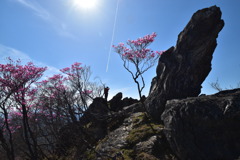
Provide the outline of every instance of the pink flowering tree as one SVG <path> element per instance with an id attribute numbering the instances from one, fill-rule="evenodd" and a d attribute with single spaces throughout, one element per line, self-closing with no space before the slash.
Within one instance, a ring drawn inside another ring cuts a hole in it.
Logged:
<path id="1" fill-rule="evenodd" d="M 9 147 L 12 155 L 9 159 L 14 159 L 14 149 L 11 145 L 12 141 L 12 132 L 16 129 L 20 127 L 23 129 L 24 139 L 26 143 L 29 153 L 29 157 L 32 159 L 38 159 L 38 151 L 36 138 L 33 133 L 32 129 L 29 124 L 29 119 L 32 108 L 33 103 L 35 102 L 36 90 L 32 86 L 42 75 L 47 68 L 37 67 L 32 63 L 30 62 L 25 65 L 21 65 L 21 63 L 18 59 L 16 62 L 9 58 L 7 64 L 0 64 L 0 86 L 3 91 L 1 99 L 1 110 L 3 111 L 4 123 L 2 127 L 5 127 L 9 136 L 9 142 L 11 147 Z M 9 114 L 12 110 L 16 110 L 21 116 L 22 124 L 14 128 L 14 126 L 9 126 L 11 125 L 10 114 Z M 8 149 L 4 149 L 8 152 Z"/>
<path id="2" fill-rule="evenodd" d="M 57 74 L 42 81 L 37 84 L 39 91 L 40 89 L 39 98 L 38 115 L 42 115 L 46 116 L 45 121 L 49 119 L 59 123 L 63 121 L 63 123 L 56 125 L 59 126 L 63 126 L 64 122 L 66 122 L 73 123 L 77 122 L 87 109 L 92 100 L 98 96 L 98 92 L 100 87 L 96 83 L 91 81 L 91 72 L 90 67 L 80 65 L 82 64 L 77 62 L 70 66 L 72 67 L 67 67 L 59 70 L 66 75 Z M 51 123 L 54 129 L 52 130 L 58 130 L 53 123 Z"/>
<path id="3" fill-rule="evenodd" d="M 76 95 L 75 97 L 76 90 L 72 89 L 69 85 L 68 80 L 69 79 L 60 74 L 58 74 L 51 77 L 50 77 L 46 80 L 40 82 L 38 87 L 41 89 L 40 101 L 41 106 L 37 107 L 39 108 L 39 114 L 40 112 L 42 116 L 43 115 L 48 119 L 55 120 L 59 122 L 61 121 L 72 122 L 76 122 L 77 120 L 76 116 L 77 116 L 76 110 L 76 106 L 78 97 Z"/>
<path id="4" fill-rule="evenodd" d="M 102 89 L 97 83 L 92 81 L 90 67 L 83 66 L 79 63 L 75 63 L 70 67 L 61 70 L 64 75 L 60 74 L 54 75 L 39 82 L 39 80 L 46 68 L 36 67 L 33 63 L 21 64 L 20 60 L 14 61 L 9 58 L 7 64 L 0 64 L 0 151 L 5 150 L 6 156 L 4 159 L 14 160 L 19 154 L 24 155 L 22 159 L 49 159 L 48 155 L 52 155 L 56 146 L 57 141 L 61 141 L 58 134 L 62 127 L 69 123 L 78 122 L 80 118 L 88 108 L 88 106 L 94 98 L 98 97 Z"/>
<path id="5" fill-rule="evenodd" d="M 122 59 L 124 68 L 130 73 L 134 81 L 137 85 L 137 87 L 140 99 L 142 102 L 142 90 L 143 90 L 145 86 L 145 82 L 143 76 L 144 73 L 152 67 L 153 67 L 159 58 L 162 53 L 162 51 L 154 51 L 148 48 L 147 48 L 154 40 L 157 35 L 156 33 L 152 33 L 136 40 L 128 40 L 126 44 L 126 46 L 124 43 L 120 43 L 116 46 L 113 45 L 114 49 L 115 47 L 115 52 L 119 54 L 120 58 Z"/>
<path id="6" fill-rule="evenodd" d="M 103 89 L 94 82 L 91 81 L 91 74 L 92 74 L 91 70 L 89 66 L 82 66 L 81 63 L 76 62 L 70 67 L 64 68 L 60 70 L 62 72 L 67 75 L 67 78 L 69 81 L 70 86 L 76 91 L 76 95 L 80 96 L 79 97 L 79 100 L 81 107 L 78 107 L 78 110 L 82 112 L 87 110 L 88 106 L 92 101 L 95 97 L 99 96 L 98 94 L 99 90 L 101 90 Z"/>

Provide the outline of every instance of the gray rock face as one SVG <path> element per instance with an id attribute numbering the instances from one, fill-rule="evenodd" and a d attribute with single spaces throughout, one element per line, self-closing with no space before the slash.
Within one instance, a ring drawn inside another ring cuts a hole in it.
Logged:
<path id="1" fill-rule="evenodd" d="M 211 69 L 211 62 L 213 53 L 217 45 L 216 39 L 224 24 L 223 20 L 221 20 L 221 13 L 220 8 L 215 6 L 200 10 L 195 13 L 194 14 L 189 22 L 182 32 L 179 34 L 176 46 L 171 48 L 164 52 L 159 61 L 157 68 L 157 76 L 153 80 L 150 93 L 146 101 L 145 101 L 148 111 L 154 118 L 159 120 L 161 115 L 164 110 L 166 101 L 171 99 L 193 97 L 199 95 L 201 90 L 201 85 L 209 73 Z"/>
<path id="2" fill-rule="evenodd" d="M 240 89 L 237 90 L 223 91 L 211 96 L 202 96 L 194 98 L 189 98 L 181 100 L 171 100 L 166 103 L 166 109 L 162 115 L 162 119 L 164 122 L 165 130 L 164 132 L 172 149 L 180 159 L 185 160 L 218 160 L 222 159 L 231 160 L 237 159 L 240 155 Z"/>
<path id="3" fill-rule="evenodd" d="M 108 134 L 103 140 L 99 141 L 96 147 L 96 151 L 100 154 L 98 157 L 102 160 L 108 159 L 106 158 L 113 159 L 127 159 L 131 160 L 135 159 L 152 160 L 176 160 L 175 156 L 172 152 L 167 142 L 165 137 L 163 135 L 163 125 L 151 122 L 147 118 L 143 112 L 137 112 L 133 113 L 124 119 L 123 123 L 116 129 L 108 133 Z"/>
<path id="4" fill-rule="evenodd" d="M 100 145 L 96 148 L 100 149 L 98 151 L 103 154 L 107 154 L 112 153 L 112 152 L 117 150 L 118 151 L 126 147 L 127 146 L 127 142 L 126 139 L 129 133 L 132 128 L 132 117 L 134 117 L 135 114 L 139 114 L 137 113 L 136 112 L 133 116 L 128 118 L 124 120 L 123 124 L 120 126 L 115 130 L 109 133 L 103 142 L 99 144 Z"/>

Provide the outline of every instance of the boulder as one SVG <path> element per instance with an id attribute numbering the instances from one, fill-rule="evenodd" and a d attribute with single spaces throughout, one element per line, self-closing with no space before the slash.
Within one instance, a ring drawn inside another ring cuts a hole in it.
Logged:
<path id="1" fill-rule="evenodd" d="M 110 106 L 110 110 L 115 112 L 120 111 L 126 106 L 129 106 L 133 104 L 138 102 L 138 100 L 131 98 L 129 98 L 127 97 L 122 100 L 123 95 L 122 94 L 121 92 L 117 93 L 109 102 Z"/>
<path id="2" fill-rule="evenodd" d="M 224 22 L 221 18 L 221 12 L 219 7 L 213 6 L 211 7 L 200 10 L 193 14 L 192 18 L 182 32 L 178 36 L 178 38 L 176 46 L 169 49 L 163 53 L 159 60 L 156 72 L 157 76 L 153 79 L 151 88 L 150 93 L 146 101 L 145 100 L 147 110 L 151 114 L 153 118 L 159 120 L 163 111 L 164 111 L 166 101 L 177 98 L 181 98 L 194 97 L 199 95 L 201 91 L 201 85 L 211 70 L 211 62 L 213 53 L 217 45 L 216 41 L 218 34 L 222 29 L 224 25 Z"/>
<path id="3" fill-rule="evenodd" d="M 171 100 L 166 102 L 166 109 L 162 115 L 162 119 L 165 127 L 164 132 L 169 143 L 172 149 L 180 160 L 192 159 L 197 160 L 232 160 L 240 158 L 240 88 L 235 90 L 223 91 L 214 95 L 208 96 L 203 96 L 178 100 Z"/>
<path id="4" fill-rule="evenodd" d="M 117 111 L 121 109 L 122 109 L 122 98 L 123 96 L 121 92 L 118 93 L 109 101 L 110 107 L 112 111 Z"/>
<path id="5" fill-rule="evenodd" d="M 96 98 L 95 98 L 92 103 L 81 118 L 80 117 L 80 122 L 84 124 L 95 121 L 97 123 L 105 123 L 106 119 L 108 118 L 109 110 L 107 103 L 108 102 L 104 99 L 100 97 Z"/>
<path id="6" fill-rule="evenodd" d="M 133 104 L 140 102 L 136 99 L 134 99 L 130 97 L 130 98 L 127 97 L 122 100 L 123 107 L 132 105 Z"/>

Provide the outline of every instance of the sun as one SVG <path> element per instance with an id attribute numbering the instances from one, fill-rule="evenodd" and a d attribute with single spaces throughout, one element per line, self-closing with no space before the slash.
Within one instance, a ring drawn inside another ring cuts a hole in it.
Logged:
<path id="1" fill-rule="evenodd" d="M 73 0 L 73 3 L 75 7 L 85 9 L 91 9 L 95 7 L 97 2 L 97 0 Z"/>

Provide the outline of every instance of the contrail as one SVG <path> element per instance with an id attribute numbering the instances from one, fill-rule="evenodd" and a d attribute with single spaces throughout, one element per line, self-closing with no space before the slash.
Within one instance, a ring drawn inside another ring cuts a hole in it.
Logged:
<path id="1" fill-rule="evenodd" d="M 108 72 L 108 70 L 110 59 L 111 54 L 112 50 L 113 40 L 114 40 L 115 32 L 116 25 L 118 12 L 119 4 L 119 0 L 117 1 L 117 5 L 115 14 L 114 27 L 113 25 L 112 37 L 109 51 L 107 64 L 106 68 L 106 72 Z"/>

